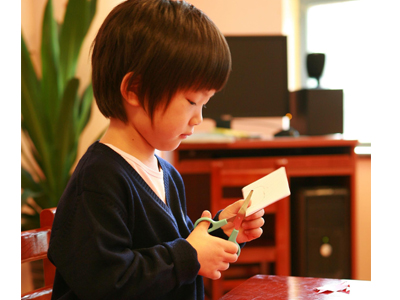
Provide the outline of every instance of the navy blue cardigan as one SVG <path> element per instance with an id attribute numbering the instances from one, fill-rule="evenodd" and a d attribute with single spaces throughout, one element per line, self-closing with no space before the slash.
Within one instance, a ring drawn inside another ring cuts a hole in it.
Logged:
<path id="1" fill-rule="evenodd" d="M 80 160 L 59 202 L 52 230 L 48 257 L 56 267 L 56 273 L 52 299 L 130 299 L 204 299 L 204 291 L 202 277 L 198 276 L 199 266 L 196 250 L 185 240 L 193 229 L 193 224 L 187 216 L 184 185 L 180 175 L 171 164 L 157 157 L 163 170 L 167 205 L 165 205 L 132 167 L 121 156 L 104 144 L 95 142 Z M 227 238 L 221 229 L 213 234 Z"/>

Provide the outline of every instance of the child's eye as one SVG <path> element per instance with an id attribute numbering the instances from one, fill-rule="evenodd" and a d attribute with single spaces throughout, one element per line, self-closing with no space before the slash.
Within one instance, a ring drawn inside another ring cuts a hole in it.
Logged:
<path id="1" fill-rule="evenodd" d="M 196 106 L 198 104 L 188 99 L 186 100 L 188 101 L 190 105 L 192 105 Z M 204 109 L 207 108 L 206 105 L 202 105 L 203 110 Z"/>

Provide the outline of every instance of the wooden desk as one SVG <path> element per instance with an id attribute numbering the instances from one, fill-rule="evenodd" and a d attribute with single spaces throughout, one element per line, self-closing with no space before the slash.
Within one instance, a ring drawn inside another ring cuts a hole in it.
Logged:
<path id="1" fill-rule="evenodd" d="M 351 257 L 355 257 L 355 175 L 355 165 L 356 157 L 354 149 L 358 142 L 354 140 L 335 139 L 328 137 L 281 137 L 270 140 L 241 140 L 230 143 L 182 143 L 173 153 L 172 163 L 182 175 L 185 184 L 189 217 L 193 220 L 199 218 L 203 210 L 210 209 L 210 176 L 212 161 L 223 160 L 224 164 L 271 169 L 275 169 L 285 165 L 292 190 L 298 186 L 309 185 L 313 186 L 338 184 L 345 187 L 350 191 L 351 245 Z M 351 271 L 354 279 L 355 259 L 351 259 L 352 266 Z M 289 268 L 286 272 L 278 275 L 291 275 Z"/>
<path id="2" fill-rule="evenodd" d="M 335 299 L 371 299 L 371 293 L 372 289 L 370 281 L 349 280 L 345 280 L 350 286 L 350 293 L 338 292 L 330 292 L 319 293 L 313 289 L 326 285 L 341 283 L 343 280 L 335 279 L 331 279 L 304 277 L 278 276 L 270 275 L 257 275 L 252 277 L 245 282 L 224 295 L 220 300 L 244 300 L 261 299 L 265 300 L 269 299 L 274 300 L 293 299 L 312 300 Z"/>

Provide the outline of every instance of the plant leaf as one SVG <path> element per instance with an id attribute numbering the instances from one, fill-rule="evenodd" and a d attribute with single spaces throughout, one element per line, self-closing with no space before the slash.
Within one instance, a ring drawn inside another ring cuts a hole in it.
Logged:
<path id="1" fill-rule="evenodd" d="M 40 105 L 40 83 L 39 79 L 38 79 L 31 60 L 30 54 L 28 50 L 24 39 L 22 33 L 21 34 L 21 88 L 22 96 L 30 98 L 32 102 L 36 105 Z"/>
<path id="2" fill-rule="evenodd" d="M 31 190 L 27 189 L 25 189 L 21 195 L 21 206 L 28 204 L 27 201 L 30 198 L 35 198 L 40 197 L 44 195 L 42 192 L 35 192 Z"/>
<path id="3" fill-rule="evenodd" d="M 41 58 L 42 60 L 42 79 L 41 100 L 46 110 L 45 118 L 49 124 L 54 124 L 55 119 L 57 116 L 53 113 L 57 111 L 60 99 L 61 89 L 59 81 L 59 46 L 58 39 L 57 24 L 53 16 L 52 0 L 48 0 L 45 10 L 44 15 L 42 29 Z M 47 133 L 48 140 L 51 141 L 53 136 L 52 133 L 52 127 L 50 126 L 42 129 Z"/>
<path id="4" fill-rule="evenodd" d="M 93 92 L 92 85 L 91 82 L 84 92 L 82 96 L 77 116 L 78 121 L 77 128 L 78 133 L 80 134 L 86 126 L 90 118 L 91 114 L 91 110 L 93 99 Z"/>
<path id="5" fill-rule="evenodd" d="M 21 109 L 24 126 L 32 140 L 35 144 L 43 143 L 44 140 L 41 121 L 42 121 L 40 110 L 41 105 L 40 100 L 40 82 L 37 77 L 33 67 L 29 53 L 22 35 L 21 33 Z"/>
<path id="6" fill-rule="evenodd" d="M 77 122 L 74 119 L 74 106 L 78 105 L 78 98 L 77 94 L 79 85 L 79 80 L 76 78 L 72 78 L 66 85 L 60 108 L 55 127 L 57 134 L 55 138 L 55 151 L 56 155 L 54 158 L 53 163 L 56 168 L 59 181 L 59 185 L 56 189 L 64 189 L 71 167 L 68 158 L 70 152 L 76 147 L 79 136 L 76 127 Z"/>
<path id="7" fill-rule="evenodd" d="M 29 230 L 37 228 L 41 227 L 40 226 L 40 214 L 35 211 L 34 215 L 24 214 L 26 213 L 21 213 L 21 231 Z"/>
<path id="8" fill-rule="evenodd" d="M 41 192 L 42 190 L 41 186 L 33 179 L 31 175 L 27 170 L 22 167 L 21 168 L 21 188 L 25 190 L 30 190 L 34 192 Z"/>
<path id="9" fill-rule="evenodd" d="M 36 74 L 26 45 L 21 32 L 21 63 L 22 78 L 21 87 L 22 91 L 21 104 L 21 124 L 22 134 L 26 135 L 28 143 L 26 148 L 22 149 L 21 155 L 31 153 L 37 164 L 30 164 L 35 167 L 30 174 L 26 169 L 21 169 L 21 186 L 23 190 L 21 197 L 21 203 L 26 203 L 27 198 L 32 198 L 38 206 L 44 208 L 57 206 L 60 197 L 70 177 L 70 171 L 76 160 L 79 136 L 89 120 L 93 93 L 91 85 L 86 88 L 82 96 L 78 97 L 79 80 L 74 77 L 80 49 L 96 11 L 97 0 L 69 0 L 63 24 L 58 25 L 53 16 L 52 0 L 48 0 L 43 18 L 41 51 L 42 75 L 41 80 Z M 39 215 L 35 211 L 35 215 L 21 214 L 24 226 L 37 222 Z M 31 174 L 40 175 L 40 181 L 36 183 Z M 38 166 L 43 173 L 34 174 Z"/>
<path id="10" fill-rule="evenodd" d="M 89 28 L 95 13 L 97 0 L 88 1 L 86 0 L 69 0 L 64 18 L 64 22 L 61 28 L 60 37 L 60 68 L 63 84 L 64 84 L 75 75 L 78 58 L 81 46 Z"/>
<path id="11" fill-rule="evenodd" d="M 42 108 L 44 104 L 41 99 L 40 83 L 34 71 L 30 56 L 22 35 L 21 36 L 21 103 L 22 123 L 24 128 L 35 146 L 34 156 L 35 156 L 44 173 L 49 180 L 50 184 L 54 181 L 51 170 L 51 166 L 49 158 L 50 152 L 49 153 L 48 140 L 49 134 L 45 134 L 49 131 L 49 126 Z"/>

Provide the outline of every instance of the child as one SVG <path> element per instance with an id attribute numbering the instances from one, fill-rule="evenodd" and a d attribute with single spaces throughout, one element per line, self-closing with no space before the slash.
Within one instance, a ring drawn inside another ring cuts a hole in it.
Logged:
<path id="1" fill-rule="evenodd" d="M 92 65 L 92 78 L 94 95 L 101 113 L 110 120 L 109 128 L 101 140 L 91 145 L 78 164 L 59 203 L 52 231 L 48 256 L 56 267 L 52 299 L 204 299 L 202 275 L 215 280 L 237 259 L 237 245 L 227 240 L 233 228 L 224 228 L 208 234 L 209 222 L 201 222 L 195 229 L 187 215 L 184 185 L 179 173 L 166 161 L 155 155 L 155 149 L 170 151 L 178 147 L 182 140 L 191 135 L 195 126 L 202 122 L 202 110 L 214 93 L 222 89 L 227 80 L 231 67 L 230 53 L 224 37 L 208 17 L 191 5 L 182 1 L 156 0 L 128 0 L 115 7 L 105 20 L 93 42 Z M 259 237 L 262 232 L 263 210 L 245 219 L 237 239 L 239 244 Z M 216 215 L 215 219 L 235 216 L 243 201 L 239 200 Z M 212 217 L 206 210 L 201 216 Z"/>

